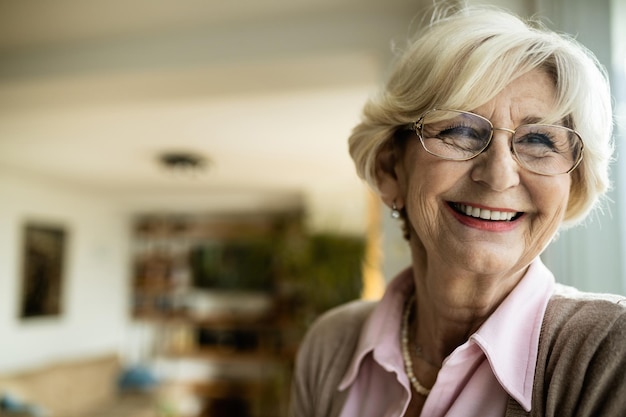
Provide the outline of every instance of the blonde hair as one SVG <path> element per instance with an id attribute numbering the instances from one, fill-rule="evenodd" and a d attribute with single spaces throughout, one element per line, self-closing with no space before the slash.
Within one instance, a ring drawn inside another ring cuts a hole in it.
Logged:
<path id="1" fill-rule="evenodd" d="M 514 79 L 534 69 L 544 70 L 554 79 L 556 90 L 556 106 L 552 115 L 545 115 L 546 120 L 568 120 L 571 127 L 579 132 L 585 144 L 584 155 L 580 166 L 573 171 L 569 201 L 563 225 L 570 226 L 583 220 L 609 187 L 609 164 L 613 153 L 612 132 L 612 112 L 609 86 L 606 72 L 591 52 L 572 38 L 546 29 L 539 22 L 525 21 L 506 12 L 492 8 L 477 7 L 462 9 L 437 18 L 428 25 L 398 58 L 381 92 L 366 102 L 361 123 L 354 128 L 349 140 L 349 149 L 359 175 L 376 191 L 376 161 L 379 151 L 403 127 L 413 122 L 425 111 L 436 107 L 471 110 L 489 101 Z"/>

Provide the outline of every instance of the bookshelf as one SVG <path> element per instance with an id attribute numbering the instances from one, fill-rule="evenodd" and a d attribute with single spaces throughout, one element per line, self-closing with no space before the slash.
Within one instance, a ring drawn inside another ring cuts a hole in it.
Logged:
<path id="1" fill-rule="evenodd" d="M 134 319 L 153 326 L 155 335 L 153 359 L 170 363 L 187 362 L 209 365 L 212 373 L 198 377 L 182 377 L 172 374 L 172 379 L 198 398 L 199 407 L 194 417 L 233 415 L 244 417 L 281 417 L 286 415 L 290 376 L 297 346 L 304 329 L 299 325 L 292 277 L 288 277 L 280 248 L 297 243 L 303 230 L 301 213 L 282 213 L 256 213 L 244 215 L 150 214 L 138 216 L 134 223 L 134 236 L 132 296 L 132 314 Z"/>

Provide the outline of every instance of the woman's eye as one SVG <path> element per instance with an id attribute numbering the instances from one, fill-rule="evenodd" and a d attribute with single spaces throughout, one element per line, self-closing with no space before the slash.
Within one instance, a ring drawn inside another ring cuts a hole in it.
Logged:
<path id="1" fill-rule="evenodd" d="M 554 142 L 551 137 L 547 134 L 541 133 L 529 133 L 522 136 L 516 141 L 516 145 L 520 146 L 537 147 L 541 147 L 550 149 L 554 149 Z"/>
<path id="2" fill-rule="evenodd" d="M 437 136 L 442 139 L 448 138 L 457 139 L 465 139 L 482 140 L 482 135 L 475 128 L 467 126 L 455 126 L 457 127 L 452 127 L 441 130 Z"/>

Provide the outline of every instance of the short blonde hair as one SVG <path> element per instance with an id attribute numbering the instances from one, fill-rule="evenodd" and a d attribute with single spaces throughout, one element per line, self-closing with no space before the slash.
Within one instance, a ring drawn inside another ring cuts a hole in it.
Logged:
<path id="1" fill-rule="evenodd" d="M 475 7 L 463 9 L 435 19 L 424 29 L 398 58 L 381 92 L 366 102 L 361 123 L 354 128 L 349 140 L 349 148 L 359 176 L 364 179 L 376 190 L 376 161 L 379 151 L 403 127 L 413 122 L 425 111 L 436 107 L 471 110 L 489 101 L 514 79 L 534 69 L 542 69 L 554 78 L 557 96 L 554 114 L 546 115 L 546 120 L 568 120 L 580 134 L 585 144 L 583 160 L 578 168 L 573 171 L 569 202 L 563 225 L 570 226 L 583 220 L 610 186 L 609 165 L 613 153 L 612 130 L 612 111 L 607 73 L 591 52 L 572 38 L 549 30 L 538 22 L 523 20 L 506 12 L 492 8 Z"/>

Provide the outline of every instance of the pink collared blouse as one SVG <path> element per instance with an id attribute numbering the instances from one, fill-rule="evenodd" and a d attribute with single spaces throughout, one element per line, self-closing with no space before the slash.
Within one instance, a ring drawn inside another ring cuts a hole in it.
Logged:
<path id="1" fill-rule="evenodd" d="M 509 396 L 513 397 L 526 411 L 530 410 L 533 381 L 541 326 L 546 307 L 555 285 L 554 278 L 538 257 L 533 262 L 520 282 L 494 312 L 472 336 L 445 359 L 434 386 L 423 407 L 422 415 L 432 417 L 503 417 Z M 338 390 L 350 390 L 341 417 L 399 417 L 404 415 L 411 398 L 410 386 L 404 368 L 400 345 L 400 325 L 404 301 L 414 290 L 412 271 L 408 269 L 399 274 L 389 285 L 384 295 L 364 325 L 355 354 L 340 385 Z"/>

